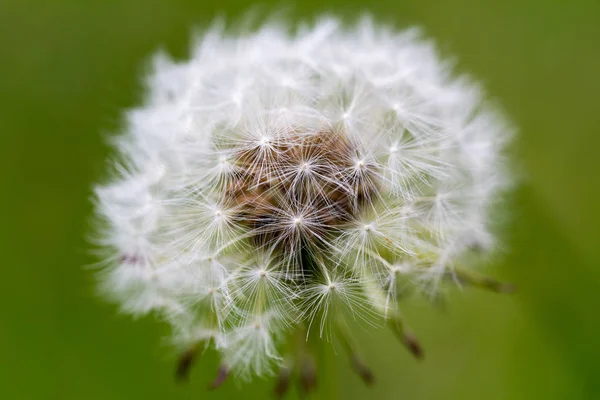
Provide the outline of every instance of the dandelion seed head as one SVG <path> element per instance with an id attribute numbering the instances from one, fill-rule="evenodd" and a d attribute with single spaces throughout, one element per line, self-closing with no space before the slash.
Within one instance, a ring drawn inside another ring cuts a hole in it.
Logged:
<path id="1" fill-rule="evenodd" d="M 286 361 L 280 351 L 294 331 L 302 330 L 310 340 L 332 339 L 350 319 L 376 326 L 387 319 L 398 317 L 399 297 L 409 286 L 435 295 L 442 277 L 459 274 L 457 267 L 475 248 L 488 252 L 494 247 L 492 208 L 511 181 L 502 153 L 512 134 L 503 116 L 487 102 L 480 87 L 467 76 L 455 77 L 448 63 L 439 58 L 434 45 L 414 29 L 396 32 L 367 18 L 346 29 L 335 19 L 325 18 L 292 34 L 271 22 L 256 31 L 232 35 L 217 24 L 196 41 L 190 59 L 178 63 L 159 53 L 147 82 L 147 102 L 127 114 L 125 132 L 113 142 L 121 157 L 110 180 L 96 189 L 98 224 L 97 244 L 103 254 L 101 290 L 131 315 L 156 313 L 173 326 L 173 342 L 182 347 L 204 344 L 219 351 L 227 368 L 242 377 L 269 374 Z"/>

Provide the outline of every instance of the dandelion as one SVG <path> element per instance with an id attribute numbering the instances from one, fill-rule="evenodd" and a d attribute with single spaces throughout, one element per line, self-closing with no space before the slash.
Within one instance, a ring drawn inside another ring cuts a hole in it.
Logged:
<path id="1" fill-rule="evenodd" d="M 325 18 L 292 34 L 271 22 L 245 35 L 233 35 L 215 26 L 196 42 L 189 60 L 177 63 L 160 53 L 155 57 L 145 105 L 128 113 L 126 130 L 114 141 L 120 156 L 113 178 L 96 189 L 97 213 L 99 217 L 98 244 L 106 253 L 101 279 L 102 291 L 134 316 L 152 313 L 172 325 L 173 342 L 183 350 L 177 374 L 184 379 L 199 349 L 213 348 L 221 354 L 222 363 L 212 387 L 220 386 L 230 374 L 247 378 L 278 373 L 277 394 L 284 394 L 292 376 L 298 376 L 304 389 L 313 389 L 318 365 L 311 350 L 319 340 L 342 343 L 355 371 L 369 384 L 374 377 L 360 358 L 348 328 L 351 321 L 390 328 L 417 358 L 423 351 L 401 317 L 399 299 L 410 290 L 436 296 L 444 279 L 505 292 L 509 287 L 473 271 L 475 254 L 493 250 L 492 209 L 510 181 L 501 156 L 511 132 L 502 116 L 485 101 L 480 87 L 467 77 L 453 77 L 450 64 L 439 59 L 435 46 L 414 29 L 397 33 L 366 18 L 347 29 L 336 20 Z"/>

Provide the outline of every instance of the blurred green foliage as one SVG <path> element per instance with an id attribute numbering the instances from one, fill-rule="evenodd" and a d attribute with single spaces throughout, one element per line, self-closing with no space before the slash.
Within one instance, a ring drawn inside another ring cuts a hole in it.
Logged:
<path id="1" fill-rule="evenodd" d="M 399 27 L 420 24 L 439 42 L 444 53 L 457 55 L 461 71 L 474 73 L 520 128 L 513 155 L 523 183 L 509 201 L 512 219 L 505 235 L 506 254 L 489 272 L 518 284 L 520 293 L 508 297 L 474 290 L 454 291 L 444 311 L 418 301 L 407 306 L 407 314 L 426 348 L 426 360 L 416 363 L 388 332 L 359 332 L 363 353 L 377 375 L 377 385 L 369 390 L 350 372 L 344 356 L 331 356 L 332 370 L 320 377 L 344 399 L 600 399 L 600 323 L 599 319 L 600 273 L 600 2 L 568 0 L 524 1 L 435 0 L 389 1 L 322 0 L 287 5 L 288 14 L 297 19 L 323 11 L 350 16 L 366 10 Z M 272 383 L 264 381 L 238 387 L 231 381 L 217 392 L 205 394 L 205 386 L 212 377 L 218 361 L 208 353 L 194 371 L 191 384 L 181 387 L 172 382 L 174 353 L 163 343 L 167 330 L 150 319 L 132 322 L 95 297 L 93 273 L 81 267 L 95 262 L 86 240 L 91 210 L 90 185 L 103 177 L 109 149 L 105 143 L 106 134 L 119 131 L 122 109 L 135 105 L 141 98 L 139 79 L 146 58 L 160 46 L 178 57 L 185 57 L 191 27 L 204 26 L 216 15 L 240 16 L 250 4 L 231 0 L 130 0 L 116 1 L 68 0 L 60 1 L 0 0 L 0 247 L 2 258 L 0 281 L 0 397 L 4 399 L 125 399 L 266 398 Z M 266 2 L 262 10 L 274 9 Z"/>

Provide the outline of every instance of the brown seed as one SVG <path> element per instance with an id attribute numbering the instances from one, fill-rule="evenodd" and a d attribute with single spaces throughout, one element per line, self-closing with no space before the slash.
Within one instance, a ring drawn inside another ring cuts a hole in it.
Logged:
<path id="1" fill-rule="evenodd" d="M 213 390 L 218 388 L 225 382 L 229 375 L 229 370 L 227 366 L 223 365 L 221 365 L 218 370 L 217 375 L 213 382 L 209 385 L 208 390 Z"/>
<path id="2" fill-rule="evenodd" d="M 339 232 L 341 226 L 354 218 L 360 211 L 365 200 L 375 195 L 376 188 L 374 174 L 375 166 L 365 162 L 360 174 L 352 173 L 357 151 L 354 145 L 343 132 L 322 131 L 314 133 L 291 132 L 271 140 L 268 147 L 258 146 L 247 148 L 233 155 L 237 172 L 228 178 L 224 188 L 224 201 L 235 204 L 238 211 L 235 219 L 253 234 L 252 239 L 257 247 L 269 247 L 270 251 L 289 257 L 297 257 L 300 248 L 310 251 L 324 251 Z"/>
<path id="3" fill-rule="evenodd" d="M 197 352 L 196 346 L 195 346 L 182 353 L 178 360 L 176 369 L 175 378 L 177 382 L 187 382 L 189 378 L 189 374 L 192 367 L 196 358 Z"/>

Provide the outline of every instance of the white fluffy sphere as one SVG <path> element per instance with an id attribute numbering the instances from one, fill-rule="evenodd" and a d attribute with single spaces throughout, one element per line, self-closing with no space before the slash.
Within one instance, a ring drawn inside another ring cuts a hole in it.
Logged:
<path id="1" fill-rule="evenodd" d="M 128 113 L 126 131 L 115 141 L 121 160 L 111 181 L 97 188 L 97 209 L 100 221 L 100 246 L 110 251 L 102 278 L 102 289 L 132 315 L 155 311 L 173 325 L 174 341 L 187 348 L 210 344 L 222 352 L 224 368 L 245 375 L 264 374 L 287 362 L 279 349 L 296 329 L 314 338 L 336 336 L 347 318 L 399 320 L 397 296 L 408 287 L 436 291 L 438 279 L 454 272 L 460 281 L 468 281 L 466 253 L 491 249 L 494 243 L 490 228 L 490 209 L 508 182 L 501 154 L 511 134 L 503 117 L 483 101 L 481 89 L 466 76 L 454 77 L 449 63 L 441 61 L 432 42 L 423 39 L 417 30 L 397 32 L 366 19 L 345 30 L 335 19 L 324 19 L 293 34 L 272 23 L 245 35 L 230 35 L 214 27 L 198 40 L 188 61 L 174 62 L 161 53 L 154 58 L 145 105 Z"/>

